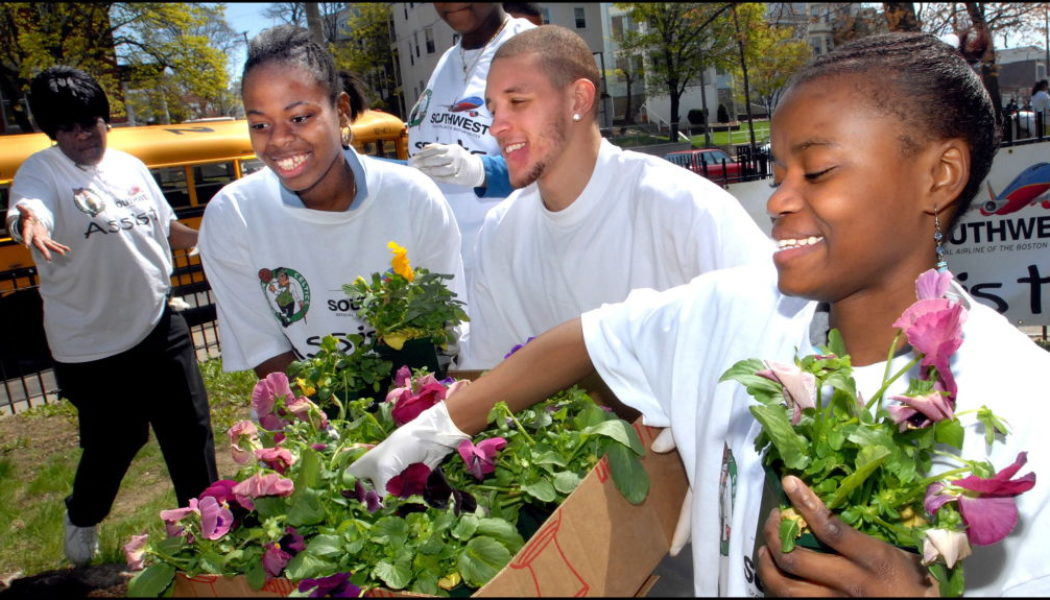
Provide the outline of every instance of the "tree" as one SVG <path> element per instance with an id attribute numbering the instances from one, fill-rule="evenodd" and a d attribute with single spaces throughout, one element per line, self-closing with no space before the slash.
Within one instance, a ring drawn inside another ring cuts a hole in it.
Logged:
<path id="1" fill-rule="evenodd" d="M 897 2 L 883 2 L 885 20 L 890 31 L 911 31 L 916 32 L 921 31 L 921 26 L 915 11 L 914 4 L 909 2 L 895 3 Z"/>
<path id="2" fill-rule="evenodd" d="M 746 28 L 747 33 L 745 51 L 750 83 L 751 98 L 763 106 L 767 115 L 771 115 L 779 100 L 780 95 L 791 76 L 809 60 L 812 51 L 808 43 L 798 37 L 794 27 L 774 24 L 759 15 L 740 6 L 739 13 L 742 27 Z M 734 76 L 740 70 L 738 64 L 734 69 Z"/>
<path id="3" fill-rule="evenodd" d="M 735 48 L 732 43 L 731 3 L 692 3 L 662 2 L 652 3 L 641 2 L 637 3 L 619 3 L 615 6 L 625 10 L 633 21 L 645 26 L 637 31 L 625 31 L 622 47 L 628 52 L 637 52 L 648 56 L 646 71 L 647 83 L 659 88 L 665 88 L 670 98 L 670 140 L 675 142 L 678 132 L 680 98 L 685 90 L 698 79 L 702 70 L 712 66 L 725 66 Z"/>
<path id="4" fill-rule="evenodd" d="M 397 113 L 400 105 L 396 98 L 403 93 L 392 75 L 396 67 L 391 46 L 390 8 L 388 3 L 357 3 L 349 6 L 350 13 L 344 34 L 349 39 L 344 42 L 329 44 L 338 66 L 360 76 L 372 89 L 366 91 L 375 107 Z"/>
<path id="5" fill-rule="evenodd" d="M 644 81 L 644 61 L 636 50 L 624 47 L 624 34 L 623 30 L 612 33 L 611 37 L 616 47 L 615 56 L 615 68 L 607 70 L 606 77 L 617 77 L 623 80 L 626 87 L 626 99 L 624 113 L 624 125 L 634 124 L 634 113 L 638 110 L 633 105 L 633 89 L 636 84 Z"/>
<path id="6" fill-rule="evenodd" d="M 207 36 L 191 32 L 216 16 L 215 9 L 196 4 L 172 3 L 113 3 L 0 3 L 0 91 L 11 100 L 14 117 L 23 131 L 33 131 L 24 103 L 24 95 L 33 76 L 44 68 L 58 64 L 65 64 L 81 68 L 96 77 L 109 95 L 113 114 L 119 118 L 125 114 L 121 81 L 156 80 L 162 76 L 169 78 L 186 91 L 204 98 L 213 97 L 226 87 L 225 55 L 209 45 Z"/>
<path id="7" fill-rule="evenodd" d="M 295 2 L 276 2 L 271 4 L 262 13 L 266 18 L 279 20 L 285 24 L 309 28 L 309 14 L 316 6 L 318 22 L 314 27 L 319 27 L 322 34 L 322 43 L 332 43 L 338 40 L 340 36 L 338 14 L 347 3 L 329 2 L 317 2 L 313 3 Z M 308 8 L 308 4 L 313 6 Z"/>

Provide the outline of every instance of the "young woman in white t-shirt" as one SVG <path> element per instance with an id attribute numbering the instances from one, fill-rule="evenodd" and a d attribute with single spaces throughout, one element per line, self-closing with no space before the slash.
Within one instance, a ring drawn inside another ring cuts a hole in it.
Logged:
<path id="1" fill-rule="evenodd" d="M 818 58 L 796 74 L 772 118 L 774 190 L 767 204 L 779 250 L 772 257 L 776 269 L 746 267 L 712 272 L 665 292 L 638 289 L 625 302 L 596 309 L 544 333 L 468 387 L 421 414 L 352 465 L 350 471 L 381 488 L 405 466 L 418 462 L 433 464 L 486 424 L 487 413 L 496 400 L 520 410 L 596 370 L 620 400 L 640 410 L 650 425 L 672 427 L 695 497 L 691 511 L 696 595 L 938 595 L 919 557 L 854 530 L 829 512 L 812 491 L 794 476 L 783 479 L 789 498 L 816 536 L 838 552 L 830 555 L 803 549 L 781 554 L 777 536 L 779 510 L 760 513 L 763 473 L 753 442 L 756 430 L 746 407 L 752 402 L 741 386 L 717 380 L 735 361 L 750 358 L 790 361 L 796 351 L 810 350 L 818 303 L 827 305 L 829 325 L 840 330 L 866 396 L 871 383 L 859 375 L 875 370 L 878 377 L 896 332 L 892 322 L 915 301 L 915 280 L 939 262 L 938 243 L 967 209 L 992 163 L 999 137 L 989 93 L 958 51 L 929 35 L 896 33 L 865 37 Z M 975 303 L 961 287 L 954 288 L 971 310 L 952 369 L 959 387 L 959 409 L 975 409 L 986 403 L 1008 419 L 1013 429 L 1007 441 L 993 446 L 1028 451 L 1028 472 L 1050 469 L 1040 429 L 1050 414 L 1046 401 L 1028 394 L 1050 388 L 1050 357 L 992 309 Z M 980 595 L 1045 595 L 1050 592 L 1050 566 L 1038 545 L 1050 534 L 1050 496 L 1039 485 L 1017 499 L 1021 525 L 999 547 L 977 549 L 967 565 L 969 593 Z M 737 480 L 727 499 L 719 501 L 718 460 L 725 448 L 736 454 Z M 1005 467 L 1000 450 L 985 448 L 976 423 L 962 454 Z M 719 512 L 731 510 L 728 551 L 719 552 Z"/>

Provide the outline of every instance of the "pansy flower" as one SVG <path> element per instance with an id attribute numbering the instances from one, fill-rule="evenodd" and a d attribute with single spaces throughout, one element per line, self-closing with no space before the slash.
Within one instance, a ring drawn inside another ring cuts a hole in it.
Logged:
<path id="1" fill-rule="evenodd" d="M 512 355 L 518 351 L 531 341 L 535 339 L 535 336 L 529 336 L 525 342 L 516 345 L 511 348 L 509 352 L 504 355 L 504 360 L 508 358 Z"/>
<path id="2" fill-rule="evenodd" d="M 164 521 L 167 534 L 169 537 L 173 537 L 183 535 L 185 531 L 179 523 L 191 514 L 200 514 L 198 508 L 198 499 L 191 497 L 187 507 L 183 507 L 165 510 L 160 511 L 160 517 Z"/>
<path id="3" fill-rule="evenodd" d="M 966 319 L 966 310 L 961 304 L 944 298 L 930 298 L 916 301 L 893 323 L 893 327 L 902 329 L 909 343 L 915 351 L 923 355 L 921 362 L 922 367 L 935 367 L 944 384 L 945 388 L 953 399 L 957 393 L 957 387 L 949 366 L 950 359 L 962 343 L 962 326 Z"/>
<path id="4" fill-rule="evenodd" d="M 230 441 L 232 458 L 239 464 L 246 464 L 252 460 L 252 450 L 259 445 L 258 431 L 254 423 L 248 420 L 241 420 L 233 425 L 228 431 Z"/>
<path id="5" fill-rule="evenodd" d="M 278 400 L 284 401 L 294 397 L 286 373 L 275 371 L 258 381 L 253 389 L 251 403 L 261 425 L 268 430 L 274 431 L 282 429 L 286 422 L 274 413 L 275 406 Z"/>
<path id="6" fill-rule="evenodd" d="M 391 412 L 391 415 L 398 426 L 404 425 L 414 419 L 425 410 L 433 406 L 445 398 L 446 392 L 445 386 L 435 381 L 422 386 L 417 393 L 399 398 Z"/>
<path id="7" fill-rule="evenodd" d="M 929 565 L 941 558 L 949 569 L 953 567 L 955 563 L 969 556 L 972 550 L 965 532 L 943 529 L 931 529 L 924 530 L 923 565 Z"/>
<path id="8" fill-rule="evenodd" d="M 467 470 L 479 480 L 483 480 L 485 476 L 495 470 L 495 459 L 497 454 L 507 445 L 507 441 L 501 437 L 495 437 L 481 441 L 476 446 L 468 439 L 462 441 L 457 449 L 467 466 Z"/>
<path id="9" fill-rule="evenodd" d="M 335 597 L 359 597 L 362 589 L 350 582 L 350 573 L 337 573 L 326 577 L 302 579 L 297 587 L 300 593 L 310 591 L 308 597 L 312 598 Z"/>
<path id="10" fill-rule="evenodd" d="M 123 546 L 127 567 L 129 571 L 141 571 L 144 567 L 145 548 L 148 538 L 148 534 L 132 535 L 129 542 Z"/>
<path id="11" fill-rule="evenodd" d="M 272 448 L 263 448 L 255 450 L 255 457 L 272 469 L 283 475 L 286 471 L 296 460 L 289 450 L 281 447 L 274 447 Z"/>
<path id="12" fill-rule="evenodd" d="M 929 485 L 924 502 L 925 510 L 932 515 L 947 502 L 957 501 L 960 514 L 967 525 L 967 536 L 973 545 L 990 545 L 1004 539 L 1018 523 L 1019 516 L 1014 497 L 1031 489 L 1035 484 L 1035 472 L 1016 479 L 1011 479 L 1027 461 L 1027 452 L 1020 452 L 1013 464 L 1003 469 L 991 478 L 982 478 L 975 475 L 952 481 L 947 484 L 939 482 Z"/>
<path id="13" fill-rule="evenodd" d="M 815 407 L 816 393 L 815 376 L 811 373 L 803 371 L 797 366 L 768 360 L 764 362 L 767 368 L 756 372 L 756 375 L 769 379 L 782 385 L 785 401 L 792 410 L 791 424 L 796 425 L 800 422 L 803 409 Z"/>
<path id="14" fill-rule="evenodd" d="M 292 480 L 283 477 L 275 472 L 265 474 L 255 474 L 235 486 L 232 491 L 240 504 L 249 510 L 254 509 L 253 498 L 265 496 L 290 496 L 294 491 L 294 484 Z"/>
<path id="15" fill-rule="evenodd" d="M 899 395 L 889 397 L 901 404 L 887 406 L 887 410 L 892 420 L 899 425 L 899 430 L 903 431 L 909 428 L 924 428 L 936 422 L 954 418 L 953 404 L 946 391 L 941 390 L 941 382 L 937 382 L 934 389 L 927 393 L 915 396 Z"/>
<path id="16" fill-rule="evenodd" d="M 407 256 L 407 249 L 397 244 L 396 242 L 390 241 L 387 246 L 394 255 L 391 261 L 391 267 L 393 272 L 401 276 L 406 280 L 410 282 L 414 280 L 414 272 L 411 267 L 410 262 Z"/>
<path id="17" fill-rule="evenodd" d="M 273 578 L 279 576 L 293 556 L 281 548 L 280 544 L 275 541 L 264 546 L 265 550 L 262 559 L 262 563 L 267 576 Z"/>
<path id="18" fill-rule="evenodd" d="M 224 536 L 231 529 L 233 522 L 233 514 L 227 507 L 219 503 L 214 496 L 207 496 L 199 499 L 198 506 L 201 519 L 201 532 L 205 539 L 216 540 Z"/>
<path id="19" fill-rule="evenodd" d="M 401 473 L 393 477 L 387 482 L 386 489 L 388 493 L 401 498 L 407 498 L 413 495 L 422 493 L 425 489 L 427 480 L 430 474 L 431 470 L 425 463 L 414 463 L 405 468 Z"/>
<path id="20" fill-rule="evenodd" d="M 345 490 L 341 492 L 342 496 L 348 498 L 354 498 L 365 504 L 369 513 L 374 513 L 383 507 L 379 494 L 375 491 L 367 488 L 359 481 L 355 481 L 355 490 Z"/>

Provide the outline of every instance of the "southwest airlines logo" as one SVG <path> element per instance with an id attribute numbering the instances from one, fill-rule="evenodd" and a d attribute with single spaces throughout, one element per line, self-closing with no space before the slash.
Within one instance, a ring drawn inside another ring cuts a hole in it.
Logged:
<path id="1" fill-rule="evenodd" d="M 475 96 L 467 97 L 457 101 L 448 107 L 449 111 L 453 113 L 467 111 L 469 116 L 474 117 L 478 115 L 478 111 L 472 110 L 481 106 L 484 102 L 482 98 Z"/>
<path id="2" fill-rule="evenodd" d="M 1038 163 L 1028 167 L 1017 176 L 1000 194 L 996 195 L 988 183 L 989 200 L 980 206 L 980 213 L 985 216 L 996 215 L 1007 215 L 1018 211 L 1041 200 L 1042 207 L 1050 209 L 1050 197 L 1047 193 L 1050 188 L 1050 163 Z"/>

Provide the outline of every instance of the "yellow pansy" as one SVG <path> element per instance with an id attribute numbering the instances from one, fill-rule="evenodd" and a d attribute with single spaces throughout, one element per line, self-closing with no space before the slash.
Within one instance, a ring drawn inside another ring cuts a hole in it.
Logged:
<path id="1" fill-rule="evenodd" d="M 306 396 L 313 396 L 317 390 L 313 386 L 308 383 L 305 379 L 300 377 L 295 379 L 298 386 L 302 393 Z"/>
<path id="2" fill-rule="evenodd" d="M 453 572 L 447 576 L 439 579 L 438 584 L 439 587 L 445 590 L 451 590 L 457 586 L 462 581 L 462 577 L 459 572 Z"/>
<path id="3" fill-rule="evenodd" d="M 383 336 L 383 340 L 386 344 L 386 345 L 395 350 L 401 350 L 408 337 L 404 332 L 399 332 L 397 333 L 393 333 Z"/>
<path id="4" fill-rule="evenodd" d="M 391 264 L 394 273 L 400 275 L 408 281 L 414 280 L 414 272 L 407 257 L 407 249 L 392 241 L 388 243 L 388 247 L 394 255 Z"/>

